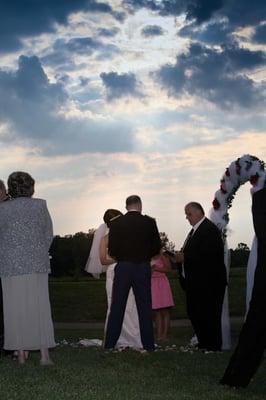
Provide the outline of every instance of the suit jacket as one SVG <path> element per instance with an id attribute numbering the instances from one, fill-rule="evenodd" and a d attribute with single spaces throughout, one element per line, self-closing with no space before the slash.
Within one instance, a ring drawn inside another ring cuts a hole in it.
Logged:
<path id="1" fill-rule="evenodd" d="M 252 210 L 254 229 L 258 240 L 257 259 L 257 264 L 255 273 L 254 284 L 253 292 L 260 292 L 260 295 L 264 295 L 266 299 L 266 289 L 265 291 L 266 283 L 266 188 L 265 188 L 254 193 L 252 199 Z"/>
<path id="2" fill-rule="evenodd" d="M 118 261 L 129 261 L 138 263 L 148 261 L 155 255 L 159 253 L 161 248 L 161 242 L 157 226 L 155 220 L 136 211 L 131 211 L 111 222 L 109 234 L 109 254 Z"/>
<path id="3" fill-rule="evenodd" d="M 212 222 L 206 217 L 186 244 L 184 250 L 184 267 L 186 284 L 186 288 L 206 290 L 216 287 L 222 287 L 226 285 L 226 270 L 224 262 L 224 246 L 220 231 L 213 222 Z"/>
<path id="4" fill-rule="evenodd" d="M 0 208 L 0 276 L 2 277 L 26 274 L 37 272 L 50 272 L 50 262 L 48 253 L 53 237 L 52 221 L 46 205 L 45 200 L 24 197 L 20 197 L 15 199 L 1 203 Z"/>

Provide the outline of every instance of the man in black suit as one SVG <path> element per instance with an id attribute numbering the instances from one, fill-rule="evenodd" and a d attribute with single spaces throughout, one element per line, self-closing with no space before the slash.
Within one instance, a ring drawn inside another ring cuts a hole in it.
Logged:
<path id="1" fill-rule="evenodd" d="M 184 244 L 182 251 L 176 254 L 177 261 L 183 263 L 185 280 L 185 285 L 187 304 L 187 312 L 198 339 L 198 348 L 207 351 L 220 351 L 222 343 L 221 316 L 226 283 L 226 269 L 224 263 L 224 246 L 220 231 L 215 224 L 205 217 L 203 208 L 199 203 L 191 202 L 185 206 L 185 211 L 186 217 L 193 228 L 189 234 Z"/>
<path id="2" fill-rule="evenodd" d="M 145 350 L 150 351 L 154 350 L 154 342 L 152 318 L 151 295 L 151 269 L 150 262 L 151 258 L 160 252 L 161 244 L 160 238 L 156 223 L 154 219 L 141 214 L 142 208 L 142 203 L 139 196 L 133 195 L 126 198 L 126 205 L 127 213 L 111 222 L 109 234 L 109 244 L 108 248 L 110 256 L 117 260 L 113 285 L 112 298 L 112 302 L 106 330 L 105 345 L 107 349 L 114 348 L 120 335 L 129 291 L 132 286 L 135 297 L 139 320 L 141 340 Z"/>
<path id="3" fill-rule="evenodd" d="M 249 306 L 249 310 L 244 324 L 241 330 L 237 346 L 231 358 L 228 366 L 220 383 L 232 387 L 238 388 L 247 386 L 258 368 L 262 360 L 266 346 L 266 188 L 253 193 L 252 205 L 253 223 L 258 242 L 257 253 L 257 262 L 254 279 L 254 283 L 251 300 Z"/>

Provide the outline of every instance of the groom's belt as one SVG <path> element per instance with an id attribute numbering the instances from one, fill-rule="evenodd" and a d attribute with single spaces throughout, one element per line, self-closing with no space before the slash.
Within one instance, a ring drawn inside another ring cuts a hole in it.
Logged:
<path id="1" fill-rule="evenodd" d="M 150 260 L 148 259 L 131 259 L 125 258 L 121 258 L 116 260 L 118 261 L 116 262 L 131 263 L 138 264 L 145 263 L 149 263 Z"/>

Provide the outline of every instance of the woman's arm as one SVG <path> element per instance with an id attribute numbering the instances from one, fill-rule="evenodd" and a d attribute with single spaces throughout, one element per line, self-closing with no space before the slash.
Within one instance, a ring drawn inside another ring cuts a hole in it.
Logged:
<path id="1" fill-rule="evenodd" d="M 116 262 L 114 259 L 109 256 L 108 251 L 108 234 L 101 239 L 99 251 L 100 259 L 102 265 L 110 265 Z"/>

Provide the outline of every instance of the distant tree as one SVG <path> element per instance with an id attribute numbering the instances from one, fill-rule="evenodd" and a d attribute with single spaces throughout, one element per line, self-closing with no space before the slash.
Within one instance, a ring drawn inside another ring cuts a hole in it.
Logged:
<path id="1" fill-rule="evenodd" d="M 73 262 L 71 274 L 74 278 L 78 278 L 82 275 L 84 274 L 84 268 L 89 255 L 93 237 L 94 233 L 89 233 L 77 232 L 72 238 L 72 256 Z"/>
<path id="2" fill-rule="evenodd" d="M 67 276 L 71 276 L 77 279 L 85 274 L 84 268 L 89 255 L 95 230 L 91 229 L 87 232 L 89 233 L 79 232 L 72 235 L 66 235 L 62 237 L 58 235 L 54 237 L 50 250 L 51 262 L 51 274 L 56 277 Z M 175 244 L 169 241 L 167 234 L 161 231 L 160 235 L 163 247 L 166 250 L 174 251 Z"/>
<path id="3" fill-rule="evenodd" d="M 174 251 L 175 245 L 173 242 L 169 241 L 169 239 L 166 233 L 164 232 L 160 232 L 160 236 L 163 249 L 165 250 Z"/>
<path id="4" fill-rule="evenodd" d="M 247 244 L 240 242 L 234 250 L 232 249 L 230 249 L 231 261 L 231 266 L 232 268 L 237 267 L 246 268 L 250 251 L 249 246 L 248 248 Z"/>
<path id="5" fill-rule="evenodd" d="M 79 232 L 73 235 L 67 235 L 63 237 L 58 236 L 58 235 L 54 237 L 50 250 L 51 260 L 51 274 L 56 277 L 63 276 L 73 276 L 77 278 L 84 274 L 84 269 L 90 250 L 92 243 L 94 232 L 94 230 L 89 230 L 88 233 Z"/>
<path id="6" fill-rule="evenodd" d="M 249 252 L 250 250 L 247 244 L 242 242 L 238 243 L 238 244 L 235 250 L 240 251 L 238 250 L 243 251 L 247 251 Z"/>

